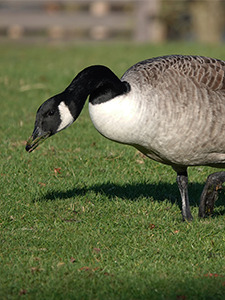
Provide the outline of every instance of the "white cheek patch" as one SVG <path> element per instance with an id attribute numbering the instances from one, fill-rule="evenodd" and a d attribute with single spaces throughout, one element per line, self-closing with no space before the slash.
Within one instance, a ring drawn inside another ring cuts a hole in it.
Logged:
<path id="1" fill-rule="evenodd" d="M 74 119 L 67 105 L 62 101 L 59 105 L 58 107 L 60 115 L 61 122 L 57 130 L 57 132 L 62 130 L 69 126 L 73 123 Z"/>

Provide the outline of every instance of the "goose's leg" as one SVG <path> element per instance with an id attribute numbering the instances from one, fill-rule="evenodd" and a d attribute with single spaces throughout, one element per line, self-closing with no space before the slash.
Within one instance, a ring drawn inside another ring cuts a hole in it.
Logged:
<path id="1" fill-rule="evenodd" d="M 184 172 L 178 173 L 177 174 L 177 183 L 180 191 L 182 203 L 182 213 L 183 221 L 188 220 L 186 221 L 191 221 L 193 218 L 191 214 L 190 205 L 189 206 L 188 188 L 188 178 L 187 171 Z"/>
<path id="2" fill-rule="evenodd" d="M 182 213 L 183 221 L 188 220 L 186 221 L 191 221 L 193 218 L 191 212 L 189 203 L 188 188 L 188 179 L 187 168 L 181 169 L 183 170 L 178 169 L 175 167 L 172 168 L 177 172 L 177 182 L 179 190 L 181 195 L 182 205 Z"/>
<path id="3" fill-rule="evenodd" d="M 221 185 L 225 182 L 225 171 L 220 171 L 222 172 L 217 172 L 212 174 L 208 176 L 206 183 L 201 195 L 199 209 L 199 217 L 205 218 L 208 215 L 212 214 L 214 206 L 214 204 L 217 198 L 219 188 L 220 189 L 221 189 Z"/>

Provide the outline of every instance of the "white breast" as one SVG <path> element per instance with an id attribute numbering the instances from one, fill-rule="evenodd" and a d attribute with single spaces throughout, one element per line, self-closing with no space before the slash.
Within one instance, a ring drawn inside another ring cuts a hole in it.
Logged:
<path id="1" fill-rule="evenodd" d="M 142 110 L 144 110 L 144 106 L 145 102 L 139 100 L 139 95 L 134 92 L 135 91 L 131 91 L 126 95 L 122 95 L 115 98 L 109 101 L 99 104 L 92 105 L 89 101 L 89 109 L 90 117 L 96 129 L 104 136 L 109 139 L 120 143 L 129 144 L 133 144 L 138 143 L 139 138 L 143 129 L 142 127 L 143 117 L 146 114 L 142 114 Z"/>

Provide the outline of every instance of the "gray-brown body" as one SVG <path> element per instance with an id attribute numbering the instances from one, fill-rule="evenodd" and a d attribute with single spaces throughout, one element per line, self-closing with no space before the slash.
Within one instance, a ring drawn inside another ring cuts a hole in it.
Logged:
<path id="1" fill-rule="evenodd" d="M 145 138 L 146 147 L 138 146 L 146 155 L 155 160 L 163 163 L 171 165 L 176 168 L 184 166 L 205 165 L 219 167 L 224 167 L 225 161 L 225 62 L 210 58 L 187 56 L 169 56 L 164 58 L 151 59 L 135 65 L 128 70 L 121 79 L 129 82 L 133 89 L 137 89 L 144 100 L 139 104 L 144 106 L 146 111 L 141 113 L 144 118 L 143 130 L 150 140 Z"/>

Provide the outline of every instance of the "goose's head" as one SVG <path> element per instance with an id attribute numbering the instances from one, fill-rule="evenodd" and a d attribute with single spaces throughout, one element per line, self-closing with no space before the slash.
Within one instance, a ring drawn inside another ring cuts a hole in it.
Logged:
<path id="1" fill-rule="evenodd" d="M 36 147 L 46 140 L 47 138 L 64 129 L 73 123 L 74 119 L 71 113 L 69 108 L 62 99 L 62 94 L 53 97 L 44 102 L 39 108 L 36 115 L 34 130 L 32 134 L 29 138 L 27 142 L 26 149 L 29 152 L 33 151 Z"/>
<path id="2" fill-rule="evenodd" d="M 111 70 L 104 66 L 99 66 L 97 65 L 88 67 L 80 72 L 63 92 L 45 101 L 40 107 L 37 112 L 34 131 L 27 142 L 26 149 L 29 152 L 33 151 L 37 146 L 49 137 L 71 125 L 77 118 L 81 112 L 88 95 L 91 95 L 91 99 L 97 103 L 105 102 L 119 95 L 129 92 L 130 88 L 128 84 L 119 80 L 119 79 Z"/>

